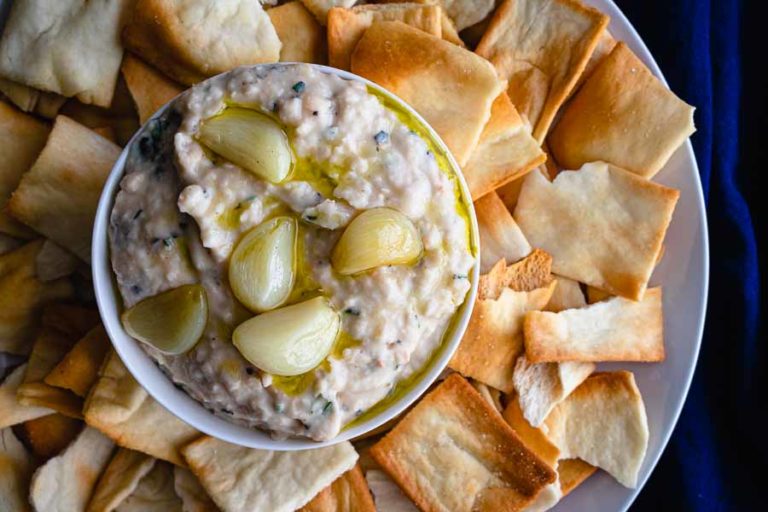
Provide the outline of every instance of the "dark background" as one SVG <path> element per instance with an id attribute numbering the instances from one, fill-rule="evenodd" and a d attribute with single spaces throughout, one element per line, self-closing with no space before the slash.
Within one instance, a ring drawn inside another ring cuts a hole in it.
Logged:
<path id="1" fill-rule="evenodd" d="M 764 189 L 768 142 L 765 135 L 767 83 L 766 78 L 768 25 L 765 21 L 768 5 L 759 1 L 709 0 L 616 0 L 654 55 L 673 91 L 696 108 L 697 133 L 692 137 L 707 204 L 711 258 L 710 294 L 702 349 L 690 392 L 675 432 L 656 469 L 633 506 L 632 511 L 660 510 L 768 510 L 759 482 L 768 468 L 768 432 L 766 391 L 765 302 L 760 293 L 766 290 L 765 254 L 766 222 L 765 209 L 758 206 L 768 200 Z"/>

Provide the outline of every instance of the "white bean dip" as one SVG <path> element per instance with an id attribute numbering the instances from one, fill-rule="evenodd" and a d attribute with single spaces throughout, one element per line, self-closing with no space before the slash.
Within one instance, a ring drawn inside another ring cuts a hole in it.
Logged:
<path id="1" fill-rule="evenodd" d="M 441 166 L 427 143 L 362 83 L 347 80 L 307 65 L 276 65 L 241 68 L 204 82 L 184 93 L 163 117 L 149 123 L 132 149 L 111 216 L 110 229 L 111 260 L 126 308 L 159 293 L 185 284 L 202 283 L 208 295 L 209 317 L 205 333 L 193 349 L 181 355 L 167 355 L 146 344 L 141 345 L 175 384 L 218 416 L 235 423 L 269 431 L 274 437 L 301 436 L 320 441 L 334 438 L 341 429 L 396 389 L 397 384 L 422 369 L 441 343 L 453 317 L 470 289 L 469 275 L 475 262 L 469 239 L 468 223 L 455 178 Z M 272 376 L 249 364 L 231 343 L 232 329 L 254 315 L 234 299 L 226 279 L 228 259 L 240 236 L 270 217 L 287 212 L 301 219 L 302 255 L 315 294 L 322 293 L 342 316 L 343 343 L 322 364 L 304 376 L 287 378 Z M 202 121 L 233 105 L 268 112 L 286 128 L 297 164 L 290 180 L 273 185 L 203 149 L 194 137 Z M 329 262 L 330 254 L 345 225 L 361 211 L 383 206 L 401 211 L 417 226 L 425 249 L 417 264 L 385 266 L 354 276 L 337 275 Z M 320 169 L 305 181 L 299 169 Z"/>

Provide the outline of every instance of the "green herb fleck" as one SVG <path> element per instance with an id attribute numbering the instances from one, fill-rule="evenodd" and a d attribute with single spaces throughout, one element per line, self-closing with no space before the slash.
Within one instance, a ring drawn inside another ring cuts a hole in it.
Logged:
<path id="1" fill-rule="evenodd" d="M 299 81 L 292 86 L 293 91 L 299 94 L 303 93 L 306 87 L 306 85 L 303 81 Z"/>
<path id="2" fill-rule="evenodd" d="M 328 401 L 325 405 L 322 411 L 322 415 L 327 415 L 331 413 L 333 409 L 333 403 L 330 401 Z"/>

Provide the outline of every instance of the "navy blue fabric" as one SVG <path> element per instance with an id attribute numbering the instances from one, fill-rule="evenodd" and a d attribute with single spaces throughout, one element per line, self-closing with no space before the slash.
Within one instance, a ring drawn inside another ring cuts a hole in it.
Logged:
<path id="1" fill-rule="evenodd" d="M 765 273 L 760 276 L 760 262 L 766 259 L 757 247 L 765 244 L 765 218 L 757 203 L 768 199 L 757 178 L 766 166 L 765 105 L 767 87 L 764 70 L 765 27 L 758 4 L 728 0 L 617 0 L 659 63 L 674 92 L 696 107 L 697 132 L 692 138 L 707 202 L 711 255 L 710 293 L 706 326 L 700 358 L 689 395 L 676 430 L 660 462 L 631 510 L 764 510 L 764 499 L 758 500 L 758 473 L 768 468 L 766 442 L 766 368 L 764 298 L 761 304 L 761 282 L 765 291 Z"/>

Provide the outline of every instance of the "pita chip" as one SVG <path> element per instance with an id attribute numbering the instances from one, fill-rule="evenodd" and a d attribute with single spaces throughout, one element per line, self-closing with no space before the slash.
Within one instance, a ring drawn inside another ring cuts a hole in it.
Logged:
<path id="1" fill-rule="evenodd" d="M 563 400 L 594 371 L 595 367 L 593 363 L 572 362 L 531 364 L 524 355 L 520 355 L 516 363 L 513 375 L 513 383 L 518 396 L 519 407 L 526 421 L 534 427 L 539 427 L 554 407 Z"/>
<path id="2" fill-rule="evenodd" d="M 100 474 L 109 462 L 114 446 L 111 440 L 95 429 L 86 427 L 72 444 L 60 455 L 49 460 L 34 473 L 30 488 L 30 501 L 36 509 L 48 512 L 70 512 L 74 510 L 85 510 L 86 506 Z"/>
<path id="3" fill-rule="evenodd" d="M 460 165 L 465 165 L 478 142 L 483 128 L 490 117 L 492 103 L 504 89 L 504 84 L 498 77 L 493 67 L 487 61 L 473 53 L 441 39 L 399 22 L 376 22 L 366 31 L 352 55 L 351 71 L 375 82 L 402 98 L 424 117 L 437 132 L 451 151 Z"/>
<path id="4" fill-rule="evenodd" d="M 54 118 L 67 98 L 58 94 L 40 90 L 2 78 L 0 78 L 0 92 L 11 102 L 24 112 L 34 113 L 42 117 L 50 119 Z"/>
<path id="5" fill-rule="evenodd" d="M 133 493 L 142 478 L 150 472 L 155 465 L 156 459 L 142 453 L 118 447 L 106 468 L 99 478 L 85 512 L 110 512 L 116 509 L 127 497 Z"/>
<path id="6" fill-rule="evenodd" d="M 111 344 L 103 327 L 99 324 L 75 344 L 72 348 L 44 379 L 45 384 L 69 390 L 78 396 L 84 398 L 92 386 L 98 378 L 98 372 L 106 355 L 109 351 Z"/>
<path id="7" fill-rule="evenodd" d="M 13 194 L 8 204 L 10 213 L 29 226 L 80 257 L 84 262 L 90 262 L 90 245 L 94 216 L 103 185 L 120 153 L 120 148 L 82 125 L 64 116 L 58 116 L 46 146 L 30 170 L 22 178 L 19 186 Z"/>
<path id="8" fill-rule="evenodd" d="M 511 265 L 507 265 L 505 261 L 501 260 L 486 274 L 481 275 L 478 285 L 478 298 L 483 299 L 497 299 L 505 287 L 521 292 L 530 292 L 548 285 L 553 281 L 550 272 L 552 259 L 547 253 L 539 249 L 535 249 L 523 259 Z"/>
<path id="9" fill-rule="evenodd" d="M 174 467 L 169 463 L 162 461 L 157 461 L 153 468 L 139 482 L 133 491 L 114 511 L 119 512 L 182 512 L 182 501 L 176 494 L 174 488 Z"/>
<path id="10" fill-rule="evenodd" d="M 419 509 L 414 504 L 403 492 L 400 488 L 384 471 L 376 469 L 367 470 L 365 475 L 367 483 L 373 495 L 377 510 L 391 512 L 418 512 Z"/>
<path id="11" fill-rule="evenodd" d="M 413 3 L 439 6 L 444 13 L 446 18 L 453 27 L 453 32 L 460 31 L 485 19 L 493 10 L 497 0 L 412 0 Z M 401 3 L 403 0 L 384 0 L 385 3 Z"/>
<path id="12" fill-rule="evenodd" d="M 218 508 L 208 495 L 195 475 L 189 469 L 176 466 L 174 466 L 174 489 L 176 493 L 182 501 L 182 507 L 184 512 L 214 512 L 219 510 Z"/>
<path id="13" fill-rule="evenodd" d="M 136 0 L 132 15 L 122 32 L 122 41 L 126 48 L 170 77 L 187 85 L 192 85 L 209 77 L 243 65 L 275 62 L 279 60 L 281 44 L 271 20 L 259 2 L 244 0 L 224 2 L 213 0 L 203 0 L 192 2 L 176 2 L 165 0 Z"/>
<path id="14" fill-rule="evenodd" d="M 536 171 L 526 177 L 514 214 L 516 221 L 531 244 L 550 253 L 553 258 L 552 272 L 603 289 L 611 293 L 635 300 L 642 298 L 655 263 L 679 196 L 678 191 L 649 181 L 621 169 L 602 163 L 593 163 L 584 165 L 580 171 L 563 171 L 551 182 Z"/>
<path id="15" fill-rule="evenodd" d="M 350 69 L 352 53 L 365 32 L 375 21 L 398 21 L 437 37 L 442 37 L 441 17 L 442 13 L 440 7 L 433 5 L 421 5 L 414 3 L 396 3 L 394 4 L 378 4 L 357 6 L 350 9 L 334 8 L 328 12 L 328 53 L 330 66 L 346 70 Z"/>
<path id="16" fill-rule="evenodd" d="M 586 66 L 584 71 L 580 77 L 574 91 L 578 91 L 583 83 L 590 77 L 592 73 L 614 49 L 618 42 L 612 35 L 608 29 L 606 28 L 601 34 L 597 44 Z"/>
<path id="17" fill-rule="evenodd" d="M 301 0 L 304 6 L 315 16 L 317 20 L 322 26 L 326 26 L 329 13 L 330 10 L 335 7 L 346 8 L 350 8 L 359 0 Z"/>
<path id="18" fill-rule="evenodd" d="M 636 487 L 638 473 L 646 452 L 649 435 L 645 407 L 632 372 L 618 371 L 607 373 L 595 373 L 586 380 L 552 411 L 544 424 L 544 430 L 549 438 L 560 450 L 563 458 L 579 458 L 606 471 L 624 486 L 632 488 Z"/>
<path id="19" fill-rule="evenodd" d="M 92 388 L 85 402 L 83 413 L 86 423 L 102 431 L 120 446 L 142 452 L 178 465 L 185 465 L 179 449 L 200 435 L 198 431 L 180 420 L 164 408 L 147 393 L 130 374 L 114 351 L 111 351 L 100 370 L 98 379 Z"/>
<path id="20" fill-rule="evenodd" d="M 519 178 L 543 163 L 547 159 L 539 144 L 531 135 L 529 126 L 523 121 L 506 93 L 501 93 L 492 104 L 491 115 L 481 134 L 479 141 L 467 163 L 462 169 L 473 199 L 481 197 L 511 181 Z"/>
<path id="21" fill-rule="evenodd" d="M 10 252 L 23 245 L 23 241 L 12 237 L 2 233 L 0 233 L 0 255 Z"/>
<path id="22" fill-rule="evenodd" d="M 508 80 L 509 86 L 507 92 L 520 113 L 527 118 L 533 127 L 533 136 L 539 143 L 543 141 L 556 114 L 575 86 L 609 21 L 608 17 L 597 10 L 586 6 L 577 0 L 505 0 L 496 11 L 484 36 L 478 45 L 476 52 L 493 63 L 502 78 Z"/>
<path id="23" fill-rule="evenodd" d="M 0 154 L 2 158 L 0 162 L 0 232 L 13 236 L 28 238 L 34 235 L 30 230 L 8 214 L 5 210 L 5 206 L 19 183 L 23 174 L 28 171 L 43 148 L 50 132 L 50 126 L 20 111 L 0 100 Z"/>
<path id="24" fill-rule="evenodd" d="M 560 276 L 556 276 L 558 284 L 554 292 L 550 301 L 544 309 L 546 311 L 558 312 L 567 309 L 573 309 L 582 307 L 588 305 L 586 301 L 579 282 Z"/>
<path id="25" fill-rule="evenodd" d="M 25 422 L 18 427 L 17 431 L 25 443 L 40 460 L 47 460 L 61 453 L 82 431 L 83 425 L 82 421 L 57 413 L 55 413 Z"/>
<path id="26" fill-rule="evenodd" d="M 35 259 L 43 244 L 43 240 L 36 240 L 0 256 L 0 351 L 23 355 L 30 352 L 39 314 L 43 306 L 50 301 L 71 298 L 74 294 L 74 288 L 68 279 L 59 279 L 45 284 L 36 277 Z"/>
<path id="27" fill-rule="evenodd" d="M 371 454 L 421 510 L 428 511 L 452 510 L 457 512 L 501 510 L 520 510 L 538 494 L 543 487 L 555 481 L 555 473 L 549 466 L 529 450 L 496 410 L 491 407 L 467 381 L 458 374 L 452 374 L 422 400 L 371 450 Z"/>
<path id="28" fill-rule="evenodd" d="M 315 18 L 304 6 L 300 1 L 296 0 L 271 8 L 267 12 L 282 44 L 280 52 L 280 62 L 305 62 L 321 64 L 325 64 L 327 60 L 327 46 L 325 32 Z"/>
<path id="29" fill-rule="evenodd" d="M 533 363 L 570 361 L 589 362 L 614 361 L 655 362 L 664 361 L 662 288 L 652 288 L 647 290 L 643 299 L 637 302 L 618 297 L 577 309 L 566 310 L 558 313 L 535 311 L 526 314 L 524 324 L 526 357 Z"/>
<path id="30" fill-rule="evenodd" d="M 502 393 L 500 390 L 490 387 L 483 383 L 473 379 L 468 380 L 473 387 L 477 390 L 484 400 L 501 413 L 504 408 L 501 403 Z"/>
<path id="31" fill-rule="evenodd" d="M 558 468 L 558 475 L 560 483 L 562 495 L 564 496 L 568 494 L 582 483 L 595 472 L 597 468 L 579 459 L 564 459 L 559 461 Z"/>
<path id="32" fill-rule="evenodd" d="M 38 333 L 36 337 L 22 383 L 17 390 L 17 399 L 22 404 L 49 408 L 76 419 L 81 419 L 82 399 L 70 391 L 50 386 L 44 382 L 44 378 L 64 357 L 74 344 L 77 339 L 50 327 L 44 326 Z"/>
<path id="33" fill-rule="evenodd" d="M 36 274 L 39 280 L 44 282 L 48 282 L 71 275 L 77 270 L 80 260 L 72 253 L 64 249 L 54 242 L 50 240 L 45 240 L 42 247 L 36 257 L 35 264 Z"/>
<path id="34" fill-rule="evenodd" d="M 21 443 L 15 436 L 10 428 L 2 428 L 0 432 L 0 511 L 26 512 L 31 510 L 27 498 L 28 487 L 34 468 L 34 461 Z"/>
<path id="35" fill-rule="evenodd" d="M 589 285 L 587 288 L 587 303 L 592 304 L 605 300 L 614 296 L 607 292 Z"/>
<path id="36" fill-rule="evenodd" d="M 119 39 L 119 32 L 123 17 L 131 3 L 127 0 L 84 3 L 80 0 L 60 0 L 53 2 L 46 0 L 28 0 L 23 2 L 14 3 L 0 43 L 0 75 L 15 81 L 35 88 L 53 92 L 69 97 L 75 96 L 84 103 L 105 106 L 110 105 L 123 52 Z"/>
<path id="37" fill-rule="evenodd" d="M 75 339 L 79 339 L 95 326 L 96 326 L 100 319 L 98 311 L 91 307 L 87 307 L 73 303 L 55 302 L 45 306 L 42 315 L 42 325 L 53 328 Z"/>
<path id="38" fill-rule="evenodd" d="M 347 442 L 310 450 L 281 452 L 247 448 L 231 444 L 207 436 L 203 436 L 181 449 L 184 457 L 190 468 L 217 505 L 228 512 L 244 512 L 254 510 L 269 510 L 275 512 L 291 512 L 305 505 L 319 492 L 355 465 L 358 456 L 351 444 Z"/>
<path id="39" fill-rule="evenodd" d="M 680 99 L 655 77 L 624 43 L 620 42 L 595 70 L 564 110 L 561 118 L 549 138 L 549 144 L 558 162 L 566 168 L 575 169 L 588 162 L 600 160 L 609 162 L 645 178 L 651 178 L 662 168 L 672 154 L 695 130 L 693 122 L 694 108 Z"/>
<path id="40" fill-rule="evenodd" d="M 159 109 L 183 91 L 183 86 L 169 79 L 141 60 L 130 54 L 126 54 L 121 66 L 122 73 L 138 112 L 141 126 Z"/>
<path id="41" fill-rule="evenodd" d="M 493 192 L 482 197 L 474 203 L 478 224 L 481 250 L 480 254 L 481 260 L 480 265 L 482 273 L 486 273 L 501 259 L 512 262 L 518 261 L 530 254 L 532 249 L 516 222 L 497 194 Z"/>
<path id="42" fill-rule="evenodd" d="M 302 512 L 377 512 L 369 489 L 362 471 L 359 465 L 355 465 L 352 469 L 344 473 L 329 486 L 324 489 L 307 504 L 298 511 Z"/>
<path id="43" fill-rule="evenodd" d="M 18 367 L 6 377 L 0 386 L 0 430 L 33 419 L 52 414 L 54 411 L 48 408 L 43 407 L 23 405 L 18 402 L 16 396 L 19 385 L 23 382 L 24 374 L 28 363 L 24 363 Z"/>

